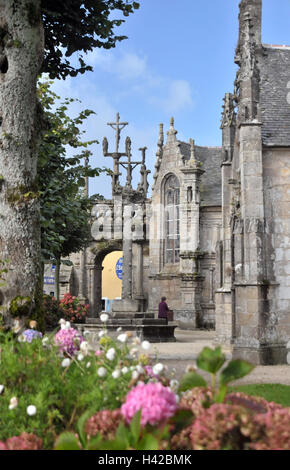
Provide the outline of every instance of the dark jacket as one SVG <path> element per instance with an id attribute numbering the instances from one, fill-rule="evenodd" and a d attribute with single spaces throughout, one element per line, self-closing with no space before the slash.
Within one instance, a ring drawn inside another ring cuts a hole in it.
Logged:
<path id="1" fill-rule="evenodd" d="M 158 318 L 167 318 L 167 313 L 169 310 L 167 303 L 165 301 L 161 301 L 159 305 Z"/>

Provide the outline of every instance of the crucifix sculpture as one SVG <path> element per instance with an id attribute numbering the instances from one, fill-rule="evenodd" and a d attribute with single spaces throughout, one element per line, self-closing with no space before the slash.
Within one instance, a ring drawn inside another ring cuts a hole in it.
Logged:
<path id="1" fill-rule="evenodd" d="M 119 148 L 120 136 L 122 129 L 129 123 L 125 122 L 120 122 L 120 117 L 118 112 L 116 118 L 116 122 L 107 124 L 116 131 L 116 141 L 115 152 L 108 152 L 108 141 L 106 137 L 103 140 L 103 152 L 105 157 L 112 157 L 114 161 L 113 173 L 112 177 L 113 179 L 112 184 L 113 194 L 121 190 L 121 187 L 119 182 L 119 178 L 121 174 L 119 170 L 120 165 L 127 170 L 126 189 L 132 189 L 132 174 L 134 169 L 139 165 L 145 164 L 141 161 L 137 161 L 135 162 L 131 160 L 132 155 L 131 152 L 131 141 L 130 137 L 127 137 L 125 143 L 125 152 L 119 152 Z M 127 157 L 127 161 L 120 161 L 121 157 Z"/>
<path id="2" fill-rule="evenodd" d="M 116 122 L 106 123 L 116 131 L 116 137 L 115 152 L 108 152 L 108 141 L 106 137 L 103 140 L 103 153 L 105 157 L 112 157 L 114 161 L 112 186 L 113 192 L 116 192 L 119 188 L 120 190 L 119 177 L 121 174 L 119 171 L 119 161 L 122 156 L 127 156 L 127 149 L 125 153 L 119 152 L 119 148 L 120 136 L 122 130 L 129 122 L 120 122 L 120 116 L 117 112 L 116 118 Z"/>

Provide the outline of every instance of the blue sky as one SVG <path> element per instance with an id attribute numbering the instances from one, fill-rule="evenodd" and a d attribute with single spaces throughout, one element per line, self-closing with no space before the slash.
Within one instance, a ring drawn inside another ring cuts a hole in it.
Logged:
<path id="1" fill-rule="evenodd" d="M 131 137 L 134 160 L 139 155 L 138 148 L 147 146 L 147 166 L 152 172 L 149 178 L 150 184 L 153 178 L 159 123 L 164 123 L 165 136 L 169 126 L 170 117 L 174 116 L 179 139 L 187 141 L 191 138 L 195 139 L 197 145 L 221 146 L 220 120 L 224 93 L 232 91 L 236 70 L 233 60 L 238 36 L 238 8 L 239 0 L 209 0 L 205 3 L 194 0 L 140 0 L 141 6 L 118 30 L 118 34 L 125 34 L 129 38 L 118 44 L 116 48 L 111 50 L 95 50 L 85 58 L 94 67 L 94 71 L 78 77 L 55 82 L 54 89 L 61 96 L 81 99 L 82 104 L 75 103 L 71 109 L 72 116 L 85 107 L 94 110 L 97 114 L 90 117 L 85 127 L 87 140 L 98 139 L 100 143 L 92 148 L 94 155 L 91 159 L 91 165 L 112 167 L 112 159 L 103 157 L 101 143 L 104 136 L 108 137 L 110 149 L 114 149 L 114 132 L 106 124 L 115 120 L 116 112 L 120 113 L 121 120 L 129 123 L 122 133 L 120 147 L 123 152 L 126 135 Z M 270 44 L 290 44 L 290 0 L 263 0 L 263 42 Z M 90 194 L 101 193 L 107 198 L 111 198 L 111 177 L 102 176 L 94 180 L 90 180 Z M 134 183 L 138 184 L 139 176 L 135 169 Z"/>

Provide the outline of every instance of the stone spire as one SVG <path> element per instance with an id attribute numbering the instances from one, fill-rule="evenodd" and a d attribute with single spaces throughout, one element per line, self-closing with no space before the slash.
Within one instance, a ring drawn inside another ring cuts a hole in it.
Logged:
<path id="1" fill-rule="evenodd" d="M 138 150 L 142 152 L 142 162 L 140 171 L 141 179 L 141 180 L 138 186 L 137 190 L 141 192 L 146 198 L 147 194 L 149 186 L 147 178 L 151 171 L 147 169 L 145 162 L 146 158 L 146 153 L 147 147 L 143 147 Z"/>
<path id="2" fill-rule="evenodd" d="M 168 133 L 167 131 L 167 135 L 168 137 L 167 142 L 176 142 L 176 136 L 178 132 L 175 130 L 174 125 L 174 119 L 175 118 L 171 117 L 170 122 L 170 127 Z"/>
<path id="3" fill-rule="evenodd" d="M 191 138 L 189 139 L 190 147 L 190 161 L 189 159 L 188 164 L 192 167 L 197 168 L 197 162 L 195 158 L 195 141 Z"/>
<path id="4" fill-rule="evenodd" d="M 258 118 L 259 88 L 259 81 L 260 77 L 257 58 L 261 50 L 261 36 L 262 14 L 262 0 L 242 0 L 240 4 L 239 27 L 239 38 L 236 50 L 235 62 L 240 68 L 237 74 L 235 82 L 235 89 L 234 93 L 236 102 L 239 104 L 239 122 L 247 122 Z"/>
<path id="5" fill-rule="evenodd" d="M 153 176 L 154 181 L 152 187 L 152 189 L 153 191 L 157 180 L 159 171 L 161 164 L 163 152 L 164 138 L 163 124 L 161 122 L 159 129 L 159 140 L 158 138 L 156 157 L 155 169 L 154 178 Z"/>
<path id="6" fill-rule="evenodd" d="M 236 122 L 236 116 L 234 98 L 233 94 L 229 93 L 226 93 L 224 99 L 223 111 L 222 114 L 221 129 L 223 129 L 227 127 L 235 126 Z"/>

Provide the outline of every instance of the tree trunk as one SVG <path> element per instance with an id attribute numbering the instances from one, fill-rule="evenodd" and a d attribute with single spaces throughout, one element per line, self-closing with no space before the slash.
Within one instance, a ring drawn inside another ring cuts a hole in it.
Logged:
<path id="1" fill-rule="evenodd" d="M 7 317 L 12 299 L 23 297 L 30 299 L 33 311 L 41 294 L 40 233 L 40 211 L 37 182 L 37 145 L 39 130 L 39 108 L 37 103 L 36 86 L 37 78 L 43 58 L 44 39 L 40 4 L 42 0 L 0 0 L 0 219 L 0 258 L 9 260 L 6 285 L 1 287 L 3 310 Z"/>

